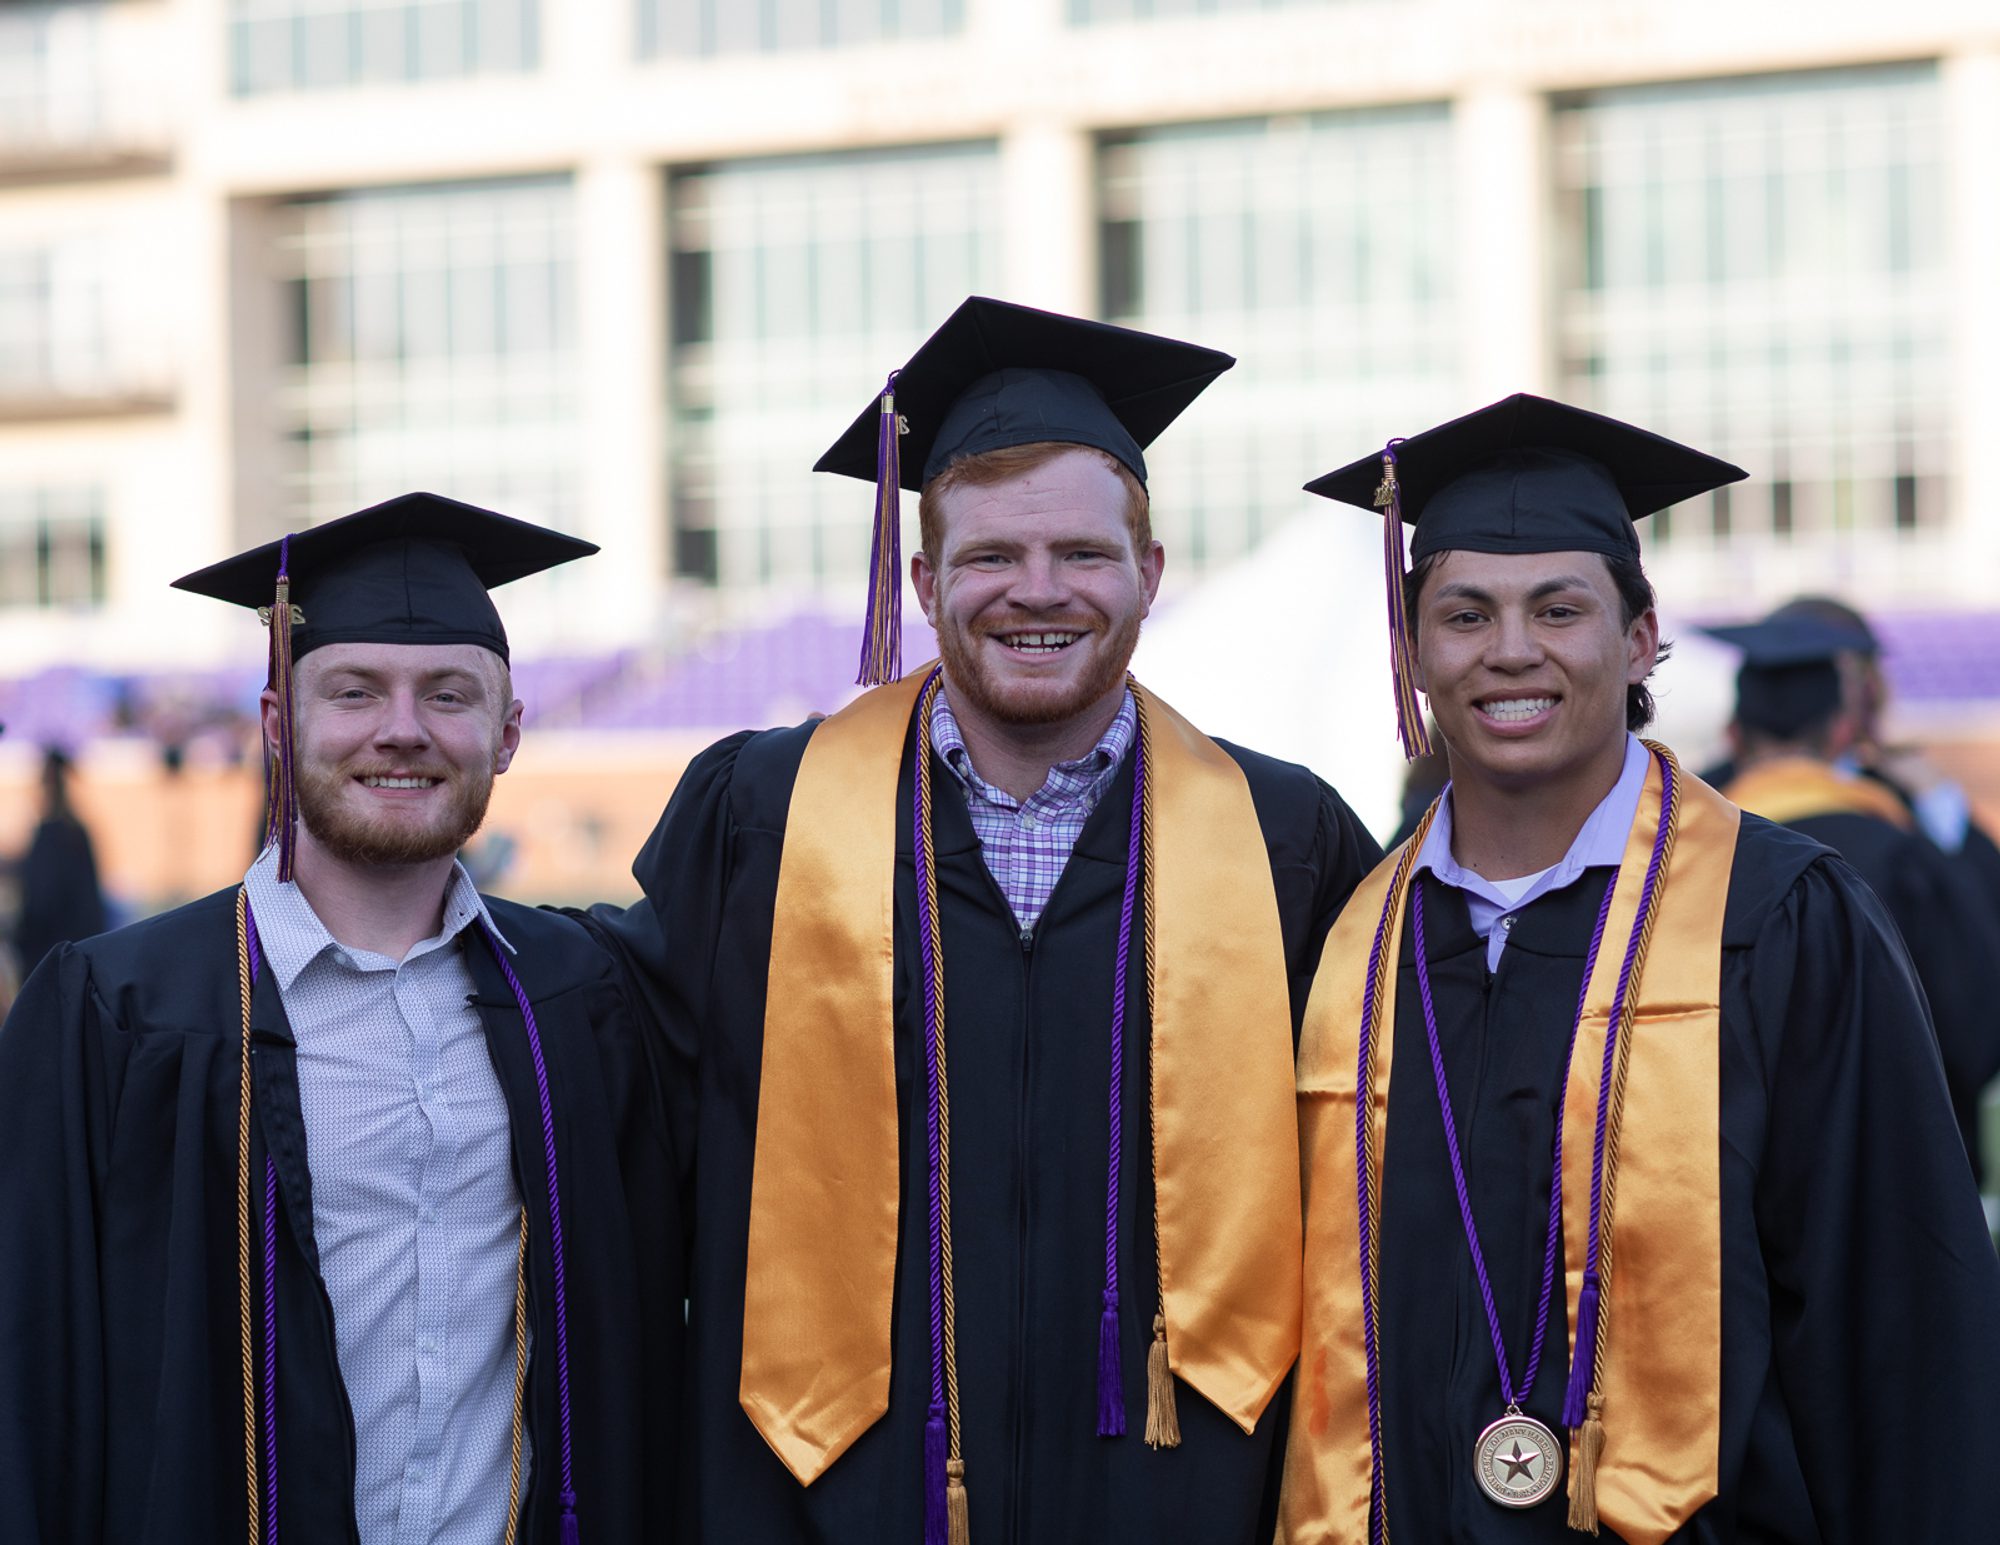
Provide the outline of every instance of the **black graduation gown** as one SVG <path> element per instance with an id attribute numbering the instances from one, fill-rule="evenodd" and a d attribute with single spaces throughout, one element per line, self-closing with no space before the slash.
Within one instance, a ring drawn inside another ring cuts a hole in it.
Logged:
<path id="1" fill-rule="evenodd" d="M 50 957 L 27 985 L 0 1034 L 0 1541 L 82 1545 L 203 1545 L 244 1537 L 246 1511 L 238 1304 L 236 1196 L 240 1022 L 232 889 Z M 553 1105 L 563 1219 L 577 1512 L 584 1542 L 613 1545 L 669 1538 L 682 1356 L 683 1240 L 660 1069 L 610 959 L 567 919 L 489 900 L 540 1028 Z M 354 1434 L 312 1235 L 310 1181 L 291 1038 L 273 974 L 264 972 L 253 996 L 253 1176 L 271 1152 L 279 1175 L 277 1416 L 280 1537 L 293 1545 L 354 1545 Z M 552 1262 L 541 1116 L 521 1012 L 489 949 L 468 935 L 463 946 L 514 1130 L 514 1168 L 531 1218 L 529 1423 L 534 1447 L 521 1540 L 556 1545 L 559 1453 Z M 261 1278 L 261 1244 L 253 1238 L 253 1281 Z"/>
<path id="2" fill-rule="evenodd" d="M 1954 1112 L 1976 1178 L 1982 1175 L 1979 1122 L 1980 1093 L 2000 1068 L 2000 1005 L 1989 981 L 1995 962 L 2000 962 L 2000 916 L 1967 868 L 1958 867 L 1927 838 L 1866 814 L 1841 812 L 1806 818 L 1786 824 L 1835 850 L 1877 894 L 1901 934 L 1928 1002 Z"/>
<path id="3" fill-rule="evenodd" d="M 1744 816 L 1724 919 L 1720 1023 L 1722 1319 L 1719 1495 L 1673 1537 L 1690 1545 L 1878 1545 L 1886 1541 L 1959 1542 L 1990 1538 L 2000 1511 L 2000 1475 L 1988 1453 L 2000 1426 L 2000 1270 L 1962 1154 L 1932 1036 L 1907 957 L 1877 900 L 1840 860 L 1800 834 Z M 1503 1411 L 1494 1355 L 1455 1199 L 1405 923 L 1383 1199 L 1382 1269 L 1385 1472 L 1393 1537 L 1424 1542 L 1572 1542 L 1561 1497 L 1514 1513 L 1479 1492 L 1471 1463 L 1476 1434 Z M 1475 1215 L 1517 1380 L 1532 1337 L 1546 1233 L 1554 1120 L 1588 939 L 1610 872 L 1606 867 L 1522 910 L 1490 978 L 1461 894 L 1425 875 L 1428 945 L 1441 1039 Z M 1526 1410 L 1557 1430 L 1567 1372 L 1560 1279 L 1546 1353 Z"/>
<path id="4" fill-rule="evenodd" d="M 1023 934 L 986 867 L 957 782 L 938 761 L 935 844 L 944 950 L 959 1371 L 971 1533 L 978 1545 L 1038 1545 L 1077 1538 L 1232 1545 L 1270 1539 L 1275 1517 L 1275 1454 L 1282 1452 L 1280 1403 L 1247 1435 L 1184 1385 L 1177 1390 L 1184 1446 L 1157 1452 L 1143 1444 L 1146 1354 L 1156 1302 L 1149 1147 L 1145 1120 L 1147 1023 L 1135 1011 L 1127 1030 L 1120 1273 L 1127 1437 L 1096 1437 L 1095 1372 L 1103 1279 L 1110 1001 L 1132 782 L 1129 756 L 1085 828 L 1032 937 Z M 673 950 L 667 957 L 645 939 L 644 903 L 623 921 L 633 948 L 653 950 L 669 1027 L 683 1055 L 700 1061 L 690 1360 L 692 1433 L 685 1470 L 697 1541 L 920 1545 L 923 1435 L 929 1388 L 927 1189 L 908 742 L 900 790 L 895 918 L 895 1055 L 903 1177 L 889 1410 L 807 1489 L 786 1471 L 739 1407 L 745 1264 L 772 911 L 790 793 L 812 725 L 726 739 L 694 761 L 634 868 Z M 1379 851 L 1336 794 L 1304 769 L 1230 748 L 1247 775 L 1273 867 L 1296 1029 L 1323 938 L 1337 910 Z"/>

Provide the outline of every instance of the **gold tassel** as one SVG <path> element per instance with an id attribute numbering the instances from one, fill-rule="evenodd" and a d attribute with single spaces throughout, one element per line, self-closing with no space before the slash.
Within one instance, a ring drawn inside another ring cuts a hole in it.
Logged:
<path id="1" fill-rule="evenodd" d="M 1572 1463 L 1568 1525 L 1570 1529 L 1596 1536 L 1599 1532 L 1599 1518 L 1596 1494 L 1596 1473 L 1605 1441 L 1602 1413 L 1602 1395 L 1594 1391 L 1587 1397 L 1587 1415 L 1583 1426 L 1572 1433 Z"/>
<path id="2" fill-rule="evenodd" d="M 1154 1323 L 1154 1336 L 1148 1352 L 1148 1405 L 1145 1442 L 1153 1448 L 1174 1448 L 1180 1446 L 1181 1439 L 1163 1315 L 1156 1312 Z"/>
<path id="3" fill-rule="evenodd" d="M 969 1545 L 969 1504 L 964 1479 L 964 1462 L 960 1459 L 950 1459 L 946 1466 L 947 1545 Z"/>

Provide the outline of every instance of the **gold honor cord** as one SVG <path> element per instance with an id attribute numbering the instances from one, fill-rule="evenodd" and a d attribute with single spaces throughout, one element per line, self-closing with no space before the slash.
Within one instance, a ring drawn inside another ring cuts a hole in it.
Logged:
<path id="1" fill-rule="evenodd" d="M 1181 1442 L 1164 1310 L 1166 1301 L 1159 1212 L 1159 1192 L 1156 1173 L 1154 1191 L 1156 1310 L 1147 1361 L 1148 1403 L 1144 1441 L 1153 1448 L 1177 1448 Z M 1157 1172 L 1159 1104 L 1152 1041 L 1157 1017 L 1156 908 L 1153 778 L 1148 775 L 1140 792 L 1141 804 L 1142 926 L 1143 952 L 1148 1018 L 1148 1118 L 1153 1162 Z M 1141 757 L 1149 771 L 1153 768 L 1153 747 L 1146 694 L 1128 674 L 1136 708 Z"/>
<path id="2" fill-rule="evenodd" d="M 942 1294 L 942 1332 L 947 1424 L 946 1501 L 950 1545 L 963 1545 L 969 1538 L 969 1502 L 964 1483 L 965 1469 L 961 1447 L 959 1386 L 956 1365 L 948 1079 L 945 1036 L 945 977 L 932 822 L 931 715 L 943 674 L 935 673 L 917 706 L 918 741 L 916 759 L 920 818 L 915 836 L 922 849 L 925 884 L 919 903 L 932 923 L 932 988 L 935 1006 L 932 1052 L 937 1070 L 938 1186 L 941 1218 L 939 1239 Z"/>
<path id="3" fill-rule="evenodd" d="M 252 1102 L 251 1041 L 252 984 L 249 964 L 247 891 L 239 886 L 235 912 L 241 1016 L 240 1085 L 237 1160 L 238 1285 L 246 1474 L 248 1545 L 260 1545 L 261 1529 L 255 1382 L 255 1362 L 252 1326 L 250 1263 L 250 1123 Z"/>
<path id="4" fill-rule="evenodd" d="M 1369 1228 L 1363 1269 L 1367 1280 L 1366 1308 L 1368 1341 L 1379 1349 L 1381 1337 L 1380 1274 L 1381 1169 L 1376 1148 L 1380 1136 L 1372 1112 L 1362 1123 L 1362 1151 Z M 1367 1021 L 1363 1031 L 1371 1055 L 1355 1097 L 1363 1110 L 1371 1107 L 1381 1045 L 1386 995 L 1381 990 L 1382 980 L 1397 971 L 1400 953 L 1400 930 L 1391 938 L 1386 930 L 1367 987 Z M 1409 883 L 1416 856 L 1421 852 L 1444 797 L 1440 795 L 1430 806 L 1404 848 L 1390 885 L 1385 917 L 1401 918 L 1401 899 Z M 1379 1509 L 1370 1545 L 1389 1545 L 1390 1535 L 1386 1496 L 1385 1461 L 1378 1443 L 1375 1485 L 1379 1493 Z"/>
<path id="5" fill-rule="evenodd" d="M 528 1350 L 526 1272 L 529 1235 L 528 1214 L 524 1203 L 520 1215 L 514 1304 L 515 1370 L 513 1385 L 509 1501 L 503 1545 L 515 1545 L 519 1522 L 521 1494 L 520 1488 L 523 1448 L 525 1380 Z"/>

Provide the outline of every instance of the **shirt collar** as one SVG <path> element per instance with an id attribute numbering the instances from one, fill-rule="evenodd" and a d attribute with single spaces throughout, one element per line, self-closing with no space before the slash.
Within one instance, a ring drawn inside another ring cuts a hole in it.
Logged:
<path id="1" fill-rule="evenodd" d="M 1623 860 L 1647 774 L 1650 754 L 1636 736 L 1628 734 L 1623 766 L 1616 783 L 1585 820 L 1563 858 L 1520 898 L 1510 903 L 1477 874 L 1459 865 L 1452 854 L 1452 804 L 1449 785 L 1413 866 L 1413 872 L 1428 868 L 1443 885 L 1489 894 L 1511 911 L 1573 883 L 1590 867 L 1617 867 Z"/>
<path id="2" fill-rule="evenodd" d="M 364 955 L 363 951 L 346 951 L 324 926 L 297 884 L 277 880 L 277 853 L 274 846 L 265 849 L 245 874 L 244 883 L 256 922 L 260 954 L 276 974 L 281 990 L 289 990 L 305 968 L 329 949 Z M 413 947 L 406 960 L 439 948 L 479 921 L 510 954 L 517 953 L 500 929 L 462 864 L 454 860 L 446 893 L 442 925 L 438 934 Z"/>
<path id="3" fill-rule="evenodd" d="M 1100 794 L 1124 758 L 1136 734 L 1137 714 L 1135 698 L 1128 686 L 1116 715 L 1091 751 L 1075 760 L 1054 764 L 1048 777 L 1052 782 L 1061 775 L 1083 780 L 1083 793 Z M 931 734 L 934 747 L 953 774 L 966 789 L 991 802 L 1014 806 L 1020 803 L 982 778 L 974 767 L 945 691 L 937 692 L 931 715 Z"/>

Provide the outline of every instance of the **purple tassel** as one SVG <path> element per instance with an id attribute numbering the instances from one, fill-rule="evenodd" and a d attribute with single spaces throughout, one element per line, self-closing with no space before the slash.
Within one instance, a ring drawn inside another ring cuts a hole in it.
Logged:
<path id="1" fill-rule="evenodd" d="M 1575 1346 L 1563 1408 L 1562 1421 L 1564 1426 L 1573 1429 L 1581 1427 L 1585 1419 L 1587 1399 L 1594 1380 L 1594 1360 L 1598 1328 L 1600 1291 L 1597 1271 L 1586 1270 L 1579 1300 Z"/>
<path id="2" fill-rule="evenodd" d="M 1101 1316 L 1098 1364 L 1098 1417 L 1097 1432 L 1100 1437 L 1120 1437 L 1126 1432 L 1117 1292 L 1108 1288 L 1104 1293 L 1104 1308 Z"/>
<path id="3" fill-rule="evenodd" d="M 900 436 L 903 424 L 895 409 L 894 386 L 896 377 L 892 373 L 882 395 L 878 442 L 876 508 L 870 567 L 870 590 L 856 684 L 870 686 L 893 682 L 901 678 L 900 650 L 902 587 L 900 504 Z"/>
<path id="4" fill-rule="evenodd" d="M 925 1425 L 924 1438 L 924 1545 L 946 1545 L 947 1534 L 946 1478 L 947 1442 L 943 1406 L 933 1405 Z"/>
<path id="5" fill-rule="evenodd" d="M 560 1545 L 580 1545 L 580 1532 L 575 1510 L 575 1493 L 567 1491 L 560 1493 L 561 1511 L 559 1527 L 559 1537 Z"/>

